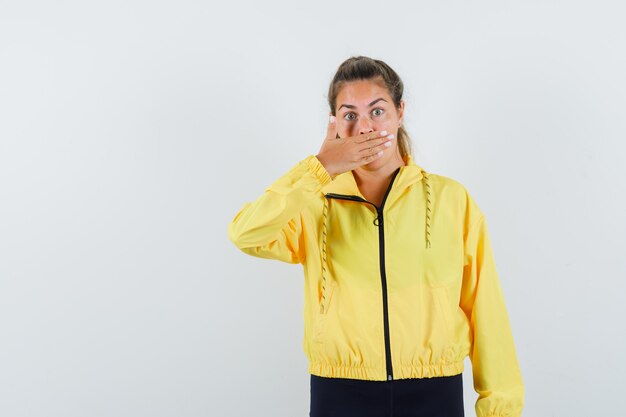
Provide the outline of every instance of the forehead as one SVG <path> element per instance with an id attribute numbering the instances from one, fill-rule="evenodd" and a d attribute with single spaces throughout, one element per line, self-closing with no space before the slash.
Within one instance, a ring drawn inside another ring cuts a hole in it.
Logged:
<path id="1" fill-rule="evenodd" d="M 336 100 L 337 106 L 341 106 L 343 104 L 349 104 L 366 107 L 372 100 L 380 97 L 384 98 L 389 103 L 391 100 L 385 87 L 381 86 L 380 82 L 377 82 L 369 80 L 359 80 L 346 83 L 341 87 Z"/>

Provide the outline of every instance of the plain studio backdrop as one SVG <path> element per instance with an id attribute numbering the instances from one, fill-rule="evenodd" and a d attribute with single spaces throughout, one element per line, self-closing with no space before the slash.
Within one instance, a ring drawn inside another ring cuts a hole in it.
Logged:
<path id="1" fill-rule="evenodd" d="M 430 172 L 451 177 L 465 185 L 486 214 L 526 390 L 524 417 L 624 416 L 626 333 L 624 329 L 626 281 L 626 183 L 626 53 L 625 5 L 616 1 L 542 1 L 418 2 L 234 2 L 218 4 L 190 1 L 0 2 L 0 417 L 308 416 L 310 394 L 306 359 L 303 350 L 303 267 L 245 256 L 227 238 L 227 225 L 246 201 L 252 201 L 301 159 L 318 152 L 327 127 L 327 88 L 338 65 L 349 56 L 364 55 L 386 61 L 405 81 L 405 125 L 412 138 L 416 162 Z M 466 416 L 475 416 L 470 360 L 466 359 L 464 382 Z"/>

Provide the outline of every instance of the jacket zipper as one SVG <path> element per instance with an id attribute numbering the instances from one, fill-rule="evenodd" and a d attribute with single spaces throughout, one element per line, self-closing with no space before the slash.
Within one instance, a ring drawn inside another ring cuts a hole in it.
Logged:
<path id="1" fill-rule="evenodd" d="M 383 300 L 384 334 L 386 358 L 387 380 L 393 380 L 393 373 L 391 357 L 388 309 L 388 305 L 387 286 L 385 264 L 384 233 L 384 222 L 383 211 L 386 200 L 395 179 L 401 168 L 398 168 L 393 174 L 391 180 L 381 203 L 380 207 L 365 199 L 355 195 L 348 195 L 332 193 L 326 193 L 324 197 L 331 198 L 368 203 L 376 207 L 379 232 L 379 248 L 380 270 L 382 284 Z"/>

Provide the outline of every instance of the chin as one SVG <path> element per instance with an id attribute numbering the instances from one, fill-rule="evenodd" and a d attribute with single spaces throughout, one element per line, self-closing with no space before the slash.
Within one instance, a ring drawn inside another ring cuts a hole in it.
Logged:
<path id="1" fill-rule="evenodd" d="M 387 155 L 383 155 L 382 157 L 374 160 L 366 164 L 365 165 L 365 166 L 373 168 L 377 168 L 382 166 L 386 164 L 389 160 L 389 156 Z"/>

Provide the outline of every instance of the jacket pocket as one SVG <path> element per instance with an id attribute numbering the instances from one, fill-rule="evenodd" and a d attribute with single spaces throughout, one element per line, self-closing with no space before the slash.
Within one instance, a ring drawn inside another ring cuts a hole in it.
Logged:
<path id="1" fill-rule="evenodd" d="M 324 296 L 320 305 L 320 308 L 317 312 L 314 327 L 313 342 L 318 343 L 322 343 L 326 332 L 328 316 L 328 313 L 331 308 L 332 295 L 333 295 L 335 288 L 336 283 L 332 280 L 329 280 Z"/>
<path id="2" fill-rule="evenodd" d="M 452 344 L 454 336 L 453 331 L 453 321 L 450 310 L 450 306 L 447 289 L 444 287 L 437 287 L 432 289 L 435 297 L 441 323 L 443 325 L 446 336 L 446 340 L 448 345 Z"/>

